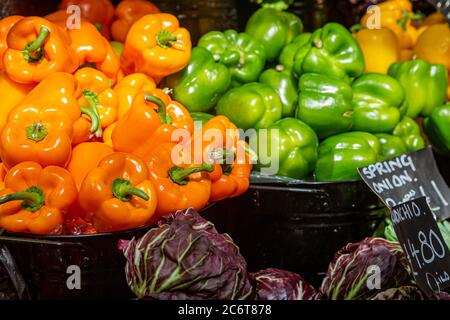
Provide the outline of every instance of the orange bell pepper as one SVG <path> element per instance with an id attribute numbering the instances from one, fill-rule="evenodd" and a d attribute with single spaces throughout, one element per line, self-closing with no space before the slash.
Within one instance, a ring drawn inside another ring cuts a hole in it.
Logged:
<path id="1" fill-rule="evenodd" d="M 65 13 L 68 6 L 72 5 L 76 5 L 80 7 L 81 13 L 81 17 L 85 18 L 95 25 L 100 29 L 102 34 L 108 39 L 110 39 L 110 27 L 112 22 L 114 18 L 114 7 L 110 0 L 63 0 L 60 5 L 59 8 Z"/>
<path id="2" fill-rule="evenodd" d="M 0 71 L 0 92 L 4 93 L 1 97 L 0 127 L 0 131 L 6 123 L 9 112 L 19 103 L 24 99 L 29 92 L 33 89 L 34 85 L 30 84 L 22 84 L 12 81 L 7 75 L 4 71 Z"/>
<path id="3" fill-rule="evenodd" d="M 3 129 L 0 136 L 1 156 L 2 161 L 8 170 L 22 161 L 35 161 L 44 166 L 56 165 L 64 168 L 70 159 L 71 151 L 71 140 L 73 128 L 73 123 L 66 112 L 59 108 L 51 106 L 42 107 L 32 104 L 21 104 L 10 112 L 8 120 Z"/>
<path id="4" fill-rule="evenodd" d="M 80 107 L 78 101 L 78 97 L 80 97 L 82 93 L 77 81 L 73 75 L 67 73 L 59 72 L 50 75 L 42 81 L 32 90 L 26 96 L 21 103 L 21 105 L 27 105 L 45 108 L 58 108 L 66 112 L 74 124 L 80 117 Z"/>
<path id="5" fill-rule="evenodd" d="M 125 42 L 128 32 L 132 25 L 138 20 L 145 15 L 150 14 L 158 13 L 161 11 L 152 3 L 147 1 L 141 0 L 124 0 L 119 3 L 115 10 L 115 20 L 111 26 L 111 30 L 112 38 L 117 41 L 121 42 Z"/>
<path id="6" fill-rule="evenodd" d="M 119 100 L 118 117 L 121 118 L 128 111 L 132 104 L 135 96 L 142 91 L 150 91 L 156 88 L 156 84 L 154 80 L 148 76 L 144 74 L 140 73 L 135 73 L 125 77 L 120 81 L 118 82 L 114 88 Z"/>
<path id="7" fill-rule="evenodd" d="M 354 36 L 361 48 L 363 52 L 365 60 L 365 73 L 381 73 L 386 74 L 390 65 L 400 60 L 400 56 L 397 39 L 394 33 L 389 28 L 373 29 L 369 29 L 361 27 L 362 29 L 357 28 L 360 26 L 356 26 L 351 30 L 354 31 Z"/>
<path id="8" fill-rule="evenodd" d="M 0 163 L 0 190 L 4 189 L 4 180 L 7 172 L 3 164 L 4 163 Z"/>
<path id="9" fill-rule="evenodd" d="M 397 37 L 400 50 L 412 48 L 417 38 L 417 30 L 410 21 L 422 18 L 422 15 L 417 15 L 412 12 L 412 3 L 408 0 L 388 0 L 377 5 L 381 11 L 379 16 L 381 27 L 388 28 L 392 30 Z M 368 13 L 362 17 L 361 24 L 365 27 L 371 28 L 368 24 L 373 17 L 373 13 Z"/>
<path id="10" fill-rule="evenodd" d="M 212 184 L 211 189 L 211 193 L 209 201 L 213 202 L 240 195 L 247 191 L 249 184 L 249 178 L 252 168 L 250 156 L 248 152 L 249 146 L 242 140 L 240 140 L 239 131 L 237 128 L 227 117 L 220 115 L 209 120 L 202 128 L 202 150 L 203 152 L 201 161 L 213 161 L 214 165 L 214 169 L 210 174 Z M 195 150 L 195 145 L 200 137 L 197 133 L 191 141 L 193 150 Z M 199 163 L 199 159 L 194 159 L 195 163 Z"/>
<path id="11" fill-rule="evenodd" d="M 198 211 L 202 209 L 208 202 L 211 190 L 211 182 L 208 173 L 213 171 L 214 166 L 211 162 L 206 162 L 198 166 L 192 165 L 185 165 L 178 163 L 178 159 L 174 159 L 172 154 L 174 149 L 177 145 L 173 143 L 164 143 L 156 146 L 148 155 L 145 160 L 149 169 L 151 181 L 155 184 L 158 199 L 155 220 L 167 214 L 175 211 L 192 207 Z M 184 158 L 184 155 L 180 154 L 180 160 Z"/>
<path id="12" fill-rule="evenodd" d="M 3 63 L 6 71 L 11 79 L 20 83 L 32 83 L 39 82 L 51 74 L 60 71 L 71 73 L 75 71 L 79 65 L 79 60 L 75 52 L 70 45 L 70 39 L 66 32 L 54 24 L 47 20 L 39 17 L 27 17 L 17 22 L 10 30 L 7 37 L 7 43 L 8 47 L 5 52 L 3 58 Z"/>
<path id="13" fill-rule="evenodd" d="M 88 214 L 85 219 L 93 222 L 95 228 L 100 232 L 105 232 L 135 228 L 148 224 L 155 212 L 157 201 L 156 190 L 149 178 L 149 172 L 142 160 L 133 155 L 124 153 L 114 153 L 107 156 L 87 175 L 82 184 L 79 195 L 79 202 L 81 206 Z"/>
<path id="14" fill-rule="evenodd" d="M 78 102 L 81 107 L 81 111 L 84 115 L 74 124 L 74 135 L 72 141 L 73 145 L 88 141 L 94 137 L 101 138 L 103 134 L 103 129 L 109 126 L 117 120 L 118 112 L 118 99 L 116 94 L 110 86 L 110 82 L 105 74 L 93 68 L 86 67 L 79 70 L 74 74 L 82 91 L 82 95 L 78 98 Z"/>
<path id="15" fill-rule="evenodd" d="M 420 27 L 427 27 L 432 25 L 446 23 L 446 21 L 445 17 L 442 13 L 438 12 L 436 12 L 429 15 L 424 19 L 420 25 Z"/>
<path id="16" fill-rule="evenodd" d="M 35 162 L 23 162 L 12 168 L 6 175 L 4 184 L 6 188 L 0 191 L 0 227 L 12 232 L 16 232 L 40 234 L 44 235 L 61 233 L 66 213 L 69 206 L 77 200 L 77 190 L 74 182 L 69 172 L 61 167 L 53 166 L 42 168 L 41 165 Z"/>
<path id="17" fill-rule="evenodd" d="M 104 144 L 105 144 L 113 148 L 112 135 L 112 133 L 115 127 L 117 122 L 115 122 L 109 126 L 104 130 L 103 135 L 103 140 Z"/>
<path id="18" fill-rule="evenodd" d="M 441 24 L 437 24 L 429 26 L 419 37 L 414 48 L 414 54 L 423 59 L 435 64 L 441 64 L 445 65 L 448 70 L 450 70 L 450 26 L 446 23 Z"/>
<path id="19" fill-rule="evenodd" d="M 16 16 L 9 16 L 4 18 L 0 20 L 0 70 L 4 69 L 3 62 L 3 55 L 7 48 L 7 36 L 9 32 L 13 25 L 25 17 L 21 16 L 14 15 Z"/>
<path id="20" fill-rule="evenodd" d="M 100 161 L 105 157 L 113 153 L 112 147 L 100 142 L 86 142 L 80 144 L 73 148 L 71 157 L 70 161 L 67 166 L 67 170 L 71 173 L 73 177 L 78 189 L 80 189 L 82 182 L 89 172 L 96 168 Z"/>
<path id="21" fill-rule="evenodd" d="M 190 34 L 186 29 L 180 28 L 179 23 L 176 17 L 172 15 L 163 13 L 144 16 L 133 24 L 128 33 L 121 59 L 122 69 L 128 74 L 137 72 L 144 73 L 156 79 L 175 73 L 182 69 L 188 64 L 190 59 L 191 45 Z"/>
<path id="22" fill-rule="evenodd" d="M 112 140 L 115 151 L 128 152 L 143 157 L 156 145 L 165 142 L 172 142 L 172 133 L 177 129 L 184 129 L 187 133 L 192 134 L 194 124 L 188 110 L 170 98 L 163 90 L 155 89 L 148 92 L 142 92 L 137 95 L 134 100 L 132 106 L 124 116 L 118 120 L 112 134 Z M 175 142 L 179 142 L 184 138 L 181 136 Z"/>
<path id="23" fill-rule="evenodd" d="M 94 25 L 88 22 L 82 22 L 79 29 L 74 29 L 68 30 L 68 32 L 72 42 L 72 47 L 76 52 L 79 58 L 80 65 L 86 65 L 94 67 L 105 74 L 114 84 L 116 81 L 120 68 L 120 60 L 108 40 L 103 37 Z"/>

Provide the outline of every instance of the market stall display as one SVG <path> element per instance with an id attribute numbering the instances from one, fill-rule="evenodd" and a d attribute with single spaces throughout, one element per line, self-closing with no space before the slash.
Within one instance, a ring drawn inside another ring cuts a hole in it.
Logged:
<path id="1" fill-rule="evenodd" d="M 0 120 L 0 243 L 8 247 L 34 298 L 102 298 L 177 299 L 284 299 L 289 300 L 340 299 L 444 299 L 449 297 L 439 290 L 431 295 L 416 281 L 401 239 L 389 223 L 389 211 L 362 180 L 359 169 L 386 161 L 432 146 L 446 179 L 450 180 L 445 159 L 450 158 L 450 83 L 449 27 L 442 13 L 420 13 L 414 2 L 407 0 L 376 1 L 378 10 L 365 10 L 354 26 L 328 21 L 305 31 L 302 18 L 295 14 L 295 1 L 251 1 L 256 7 L 243 28 L 204 26 L 192 33 L 176 6 L 167 13 L 167 3 L 132 0 L 115 1 L 65 0 L 45 16 L 13 15 L 0 19 L 0 90 L 4 95 Z M 378 263 L 386 279 L 376 291 L 362 284 L 367 282 L 367 267 Z M 66 286 L 67 268 L 77 266 L 85 272 L 79 291 L 72 291 Z M 448 238 L 447 221 L 437 221 L 444 238 Z M 379 14 L 379 25 L 374 28 L 374 14 Z M 202 1 L 196 9 L 206 6 Z"/>

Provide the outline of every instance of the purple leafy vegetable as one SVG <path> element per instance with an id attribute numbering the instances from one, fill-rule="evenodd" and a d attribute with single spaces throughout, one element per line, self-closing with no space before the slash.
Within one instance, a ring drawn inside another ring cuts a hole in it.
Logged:
<path id="1" fill-rule="evenodd" d="M 356 299 L 368 300 L 373 298 L 379 293 L 386 290 L 414 284 L 413 278 L 409 275 L 409 269 L 406 258 L 398 242 L 392 242 L 379 238 L 367 238 L 358 243 L 351 243 L 342 248 L 335 256 L 328 268 L 327 274 L 323 281 L 320 291 L 327 298 L 333 300 L 358 300 Z M 372 270 L 379 270 L 379 289 L 374 286 L 370 285 L 373 274 Z"/>
<path id="2" fill-rule="evenodd" d="M 118 246 L 124 253 L 127 260 L 126 271 L 128 285 L 138 298 L 165 299 L 254 299 L 254 287 L 247 271 L 247 265 L 238 248 L 227 234 L 219 234 L 212 223 L 204 219 L 192 209 L 184 211 L 179 211 L 166 217 L 159 223 L 159 227 L 151 230 L 138 240 L 121 241 Z"/>
<path id="3" fill-rule="evenodd" d="M 382 292 L 378 293 L 372 300 L 424 300 L 426 298 L 419 288 L 415 286 L 403 286 L 398 288 L 391 288 Z"/>
<path id="4" fill-rule="evenodd" d="M 271 268 L 256 272 L 251 275 L 255 278 L 257 291 L 257 300 L 312 300 L 317 298 L 318 292 L 298 274 L 283 270 Z"/>

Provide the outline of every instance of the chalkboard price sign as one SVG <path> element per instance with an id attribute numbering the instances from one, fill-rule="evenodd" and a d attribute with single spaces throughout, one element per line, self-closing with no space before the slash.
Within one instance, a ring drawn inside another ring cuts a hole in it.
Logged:
<path id="1" fill-rule="evenodd" d="M 361 176 L 366 183 L 378 196 L 383 201 L 387 207 L 392 208 L 397 205 L 421 197 L 426 197 L 429 206 L 439 221 L 450 218 L 450 190 L 439 171 L 430 147 L 421 150 L 402 155 L 398 157 L 364 167 L 358 169 Z"/>
<path id="2" fill-rule="evenodd" d="M 421 197 L 396 206 L 391 209 L 391 215 L 394 228 L 400 243 L 406 255 L 415 279 L 419 287 L 429 296 L 450 286 L 450 252 L 444 241 L 430 208 L 425 197 Z"/>

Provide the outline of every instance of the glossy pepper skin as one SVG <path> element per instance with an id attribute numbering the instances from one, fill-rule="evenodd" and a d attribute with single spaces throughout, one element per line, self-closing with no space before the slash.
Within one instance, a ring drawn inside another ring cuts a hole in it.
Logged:
<path id="1" fill-rule="evenodd" d="M 413 13 L 412 10 L 412 3 L 408 0 L 390 0 L 377 4 L 379 10 L 379 20 L 381 27 L 388 28 L 394 32 L 398 40 L 400 50 L 412 48 L 417 38 L 418 33 L 416 29 L 412 24 L 412 20 L 420 19 L 420 16 Z M 372 23 L 374 15 L 374 11 L 370 11 L 361 18 L 361 25 L 373 29 Z"/>
<path id="2" fill-rule="evenodd" d="M 134 23 L 128 33 L 121 59 L 122 67 L 127 74 L 137 72 L 144 73 L 155 79 L 159 79 L 179 71 L 185 67 L 189 62 L 191 54 L 191 42 L 189 32 L 185 29 L 180 27 L 179 23 L 176 17 L 172 15 L 164 13 L 146 15 Z"/>
<path id="3" fill-rule="evenodd" d="M 158 203 L 154 219 L 157 219 L 169 213 L 185 208 L 191 207 L 198 211 L 202 209 L 207 203 L 209 199 L 211 190 L 211 181 L 207 172 L 211 172 L 214 168 L 213 164 L 206 162 L 200 165 L 185 165 L 175 162 L 172 153 L 173 149 L 177 146 L 173 143 L 162 143 L 154 147 L 146 157 L 145 160 L 150 173 L 150 178 L 156 189 L 158 199 Z M 180 155 L 180 161 L 185 155 Z"/>
<path id="4" fill-rule="evenodd" d="M 14 81 L 25 84 L 36 83 L 40 82 L 50 74 L 61 71 L 71 73 L 75 71 L 79 65 L 79 60 L 75 52 L 70 45 L 70 40 L 66 32 L 47 20 L 39 17 L 27 17 L 17 22 L 10 30 L 7 37 L 7 48 L 3 56 L 3 63 L 8 76 Z"/>
<path id="5" fill-rule="evenodd" d="M 69 29 L 68 32 L 72 41 L 71 47 L 76 51 L 78 58 L 79 56 L 80 65 L 89 65 L 104 73 L 113 83 L 115 83 L 120 69 L 120 61 L 118 56 L 109 42 L 105 39 L 94 25 L 88 22 L 81 21 L 80 28 Z"/>
<path id="6" fill-rule="evenodd" d="M 429 117 L 425 118 L 423 124 L 424 129 L 429 139 L 434 146 L 443 152 L 448 153 L 450 152 L 450 104 L 446 104 L 433 110 Z"/>
<path id="7" fill-rule="evenodd" d="M 264 45 L 245 33 L 239 33 L 235 30 L 230 29 L 223 32 L 215 31 L 208 32 L 199 39 L 198 46 L 206 49 L 212 53 L 214 59 L 226 65 L 230 70 L 232 77 L 233 86 L 238 86 L 247 83 L 257 81 L 259 76 L 263 70 L 266 62 Z"/>
<path id="8" fill-rule="evenodd" d="M 68 114 L 69 118 L 75 123 L 80 117 L 80 107 L 77 99 L 82 95 L 82 91 L 76 79 L 73 75 L 68 73 L 59 72 L 50 75 L 43 80 L 28 93 L 21 103 L 23 105 L 30 105 L 42 108 L 48 108 L 52 107 L 60 109 Z"/>
<path id="9" fill-rule="evenodd" d="M 196 128 L 199 128 L 200 125 L 203 126 L 210 120 L 213 118 L 214 118 L 214 116 L 210 114 L 202 112 L 191 112 L 190 114 Z"/>
<path id="10" fill-rule="evenodd" d="M 400 137 L 384 133 L 376 134 L 375 135 L 379 140 L 381 148 L 381 161 L 387 160 L 401 155 L 407 153 L 408 151 L 407 147 L 403 140 Z"/>
<path id="11" fill-rule="evenodd" d="M 76 184 L 78 189 L 80 189 L 82 182 L 89 172 L 96 168 L 101 160 L 114 152 L 112 147 L 100 142 L 85 142 L 80 144 L 73 148 L 70 161 L 67 166 L 67 170 L 71 173 L 74 180 Z"/>
<path id="12" fill-rule="evenodd" d="M 61 167 L 51 166 L 44 168 L 39 164 L 35 162 L 23 162 L 10 169 L 5 178 L 5 189 L 0 191 L 0 227 L 12 232 L 29 233 L 44 235 L 60 233 L 63 225 L 68 208 L 77 200 L 77 189 L 73 180 L 69 172 Z"/>
<path id="13" fill-rule="evenodd" d="M 437 64 L 433 64 L 421 59 L 397 63 L 392 65 L 389 69 L 388 74 L 398 80 L 404 88 L 409 105 L 407 115 L 412 118 L 416 118 L 419 114 L 423 116 L 427 116 L 431 113 L 433 109 L 443 104 L 446 98 L 446 94 L 448 82 L 448 78 L 447 71 L 443 65 Z"/>
<path id="14" fill-rule="evenodd" d="M 307 32 L 301 34 L 294 38 L 292 42 L 286 45 L 283 49 L 279 57 L 279 63 L 284 69 L 291 70 L 293 75 L 297 78 L 302 75 L 300 73 L 302 70 L 301 64 L 304 56 L 307 52 L 309 45 L 311 41 L 312 33 L 305 33 Z"/>
<path id="15" fill-rule="evenodd" d="M 265 46 L 266 60 L 271 62 L 277 59 L 281 52 L 284 46 L 288 44 L 298 35 L 303 31 L 303 25 L 301 20 L 294 14 L 277 10 L 272 8 L 261 8 L 256 11 L 249 19 L 245 28 L 245 32 Z"/>
<path id="16" fill-rule="evenodd" d="M 13 26 L 16 23 L 24 18 L 23 16 L 13 15 L 14 16 L 9 16 L 4 18 L 0 20 L 0 71 L 4 69 L 3 60 L 3 56 L 8 46 L 7 45 L 7 36 L 9 31 Z"/>
<path id="17" fill-rule="evenodd" d="M 397 39 L 394 33 L 389 28 L 369 29 L 361 27 L 362 28 L 352 28 L 355 38 L 362 50 L 365 62 L 365 73 L 380 73 L 387 74 L 390 65 L 399 61 L 400 61 L 400 52 Z"/>
<path id="18" fill-rule="evenodd" d="M 391 132 L 399 122 L 401 118 L 407 111 L 408 105 L 404 91 L 400 83 L 394 78 L 383 74 L 371 73 L 362 76 L 353 82 L 352 86 L 353 92 L 353 131 L 363 131 L 373 133 L 387 133 Z"/>
<path id="19" fill-rule="evenodd" d="M 127 34 L 129 30 L 133 24 L 135 22 L 143 16 L 149 14 L 159 13 L 161 11 L 152 3 L 147 1 L 139 0 L 124 0 L 119 3 L 115 9 L 114 16 L 115 14 L 115 19 L 111 26 L 111 30 L 112 38 L 116 41 L 125 42 Z"/>
<path id="20" fill-rule="evenodd" d="M 34 85 L 32 84 L 22 84 L 12 81 L 7 75 L 4 71 L 0 71 L 0 92 L 4 93 L 1 99 L 0 125 L 0 131 L 6 123 L 9 112 L 19 103 L 24 99 L 29 92 L 33 89 Z"/>
<path id="21" fill-rule="evenodd" d="M 124 114 L 128 111 L 132 104 L 136 95 L 142 91 L 148 91 L 152 90 L 156 88 L 156 84 L 154 80 L 146 75 L 141 73 L 136 73 L 127 76 L 122 79 L 115 85 L 114 90 L 117 96 L 119 101 L 118 110 L 118 118 L 122 118 Z"/>
<path id="22" fill-rule="evenodd" d="M 450 26 L 445 22 L 438 24 L 429 26 L 418 38 L 416 43 L 414 47 L 414 54 L 423 59 L 431 63 L 439 64 L 443 64 L 450 72 Z"/>
<path id="23" fill-rule="evenodd" d="M 315 170 L 315 177 L 317 181 L 340 181 L 360 179 L 357 169 L 364 166 L 375 163 L 381 159 L 381 146 L 377 137 L 369 133 L 363 132 L 348 132 L 332 136 L 321 142 L 318 149 L 318 158 Z"/>
<path id="24" fill-rule="evenodd" d="M 295 118 L 285 118 L 276 122 L 269 126 L 268 131 L 267 139 L 258 139 L 258 169 L 273 166 L 277 160 L 279 168 L 276 175 L 285 176 L 297 179 L 302 179 L 306 178 L 313 172 L 317 158 L 318 138 L 313 129 L 303 122 Z M 274 145 L 275 153 L 272 155 L 272 144 Z"/>
<path id="25" fill-rule="evenodd" d="M 337 23 L 329 23 L 324 26 L 313 33 L 309 42 L 299 48 L 295 56 L 294 71 L 298 76 L 304 73 L 318 73 L 343 79 L 348 82 L 364 73 L 365 65 L 364 56 L 360 47 L 350 32 L 343 26 Z"/>
<path id="26" fill-rule="evenodd" d="M 393 135 L 401 138 L 404 142 L 406 146 L 408 152 L 416 151 L 425 148 L 425 142 L 421 134 L 421 130 L 417 122 L 409 117 L 404 116 L 401 121 L 397 124 L 392 133 Z"/>
<path id="27" fill-rule="evenodd" d="M 82 17 L 90 21 L 93 25 L 98 25 L 98 29 L 100 29 L 102 34 L 108 39 L 110 39 L 110 27 L 112 22 L 114 18 L 114 7 L 110 0 L 63 0 L 59 6 L 60 12 L 65 13 L 67 8 L 70 6 L 75 5 L 79 6 L 81 13 L 81 17 Z M 68 18 L 62 18 L 65 20 Z"/>
<path id="28" fill-rule="evenodd" d="M 93 138 L 101 138 L 103 134 L 103 130 L 113 123 L 118 120 L 118 111 L 119 101 L 115 92 L 110 86 L 110 81 L 107 76 L 98 70 L 87 67 L 78 70 L 74 75 L 83 93 L 77 98 L 83 115 L 74 123 L 74 133 L 72 143 L 74 145 L 91 140 Z"/>
<path id="29" fill-rule="evenodd" d="M 299 83 L 299 95 L 298 106 L 296 112 L 296 117 L 312 127 L 320 139 L 326 138 L 331 135 L 343 132 L 348 131 L 352 128 L 352 90 L 350 85 L 340 79 L 324 75 L 308 73 L 301 76 Z"/>
<path id="30" fill-rule="evenodd" d="M 157 203 L 157 199 L 155 187 L 149 179 L 149 172 L 143 161 L 136 156 L 124 153 L 113 153 L 102 159 L 96 168 L 89 172 L 81 186 L 79 194 L 79 201 L 80 205 L 86 213 L 85 220 L 92 221 L 94 226 L 98 232 L 106 232 L 136 228 L 146 225 L 154 215 Z"/>
<path id="31" fill-rule="evenodd" d="M 215 61 L 212 54 L 207 50 L 201 47 L 194 47 L 191 54 L 191 58 L 188 66 L 181 71 L 165 79 L 165 85 L 173 90 L 173 98 L 183 104 L 190 112 L 206 112 L 212 109 L 225 92 L 230 88 L 231 82 L 231 74 L 228 68 L 223 63 Z"/>
<path id="32" fill-rule="evenodd" d="M 118 151 L 132 153 L 137 155 L 143 157 L 156 145 L 166 142 L 171 142 L 172 138 L 172 133 L 177 129 L 183 129 L 191 135 L 194 128 L 194 124 L 187 109 L 177 102 L 172 100 L 166 93 L 159 89 L 155 89 L 148 92 L 141 92 L 135 98 L 132 106 L 124 116 L 118 120 L 112 133 L 112 140 L 114 149 Z"/>
<path id="33" fill-rule="evenodd" d="M 266 84 L 276 91 L 280 98 L 282 103 L 282 117 L 291 117 L 295 115 L 295 111 L 297 106 L 298 98 L 298 85 L 291 71 L 284 68 L 278 65 L 277 68 L 268 69 L 262 73 L 258 82 Z"/>
<path id="34" fill-rule="evenodd" d="M 250 128 L 259 129 L 265 128 L 282 117 L 282 105 L 279 95 L 268 85 L 256 82 L 247 84 L 243 86 L 234 88 L 227 92 L 219 101 L 216 107 L 216 111 L 218 115 L 224 115 L 230 119 L 237 127 L 246 130 Z"/>
<path id="35" fill-rule="evenodd" d="M 70 158 L 71 152 L 71 140 L 73 129 L 73 123 L 66 112 L 59 108 L 50 106 L 41 107 L 34 104 L 27 104 L 21 103 L 10 112 L 8 120 L 3 129 L 0 136 L 1 151 L 1 158 L 6 168 L 10 169 L 21 162 L 28 161 L 35 161 L 39 163 L 43 166 L 55 165 L 65 167 Z"/>

